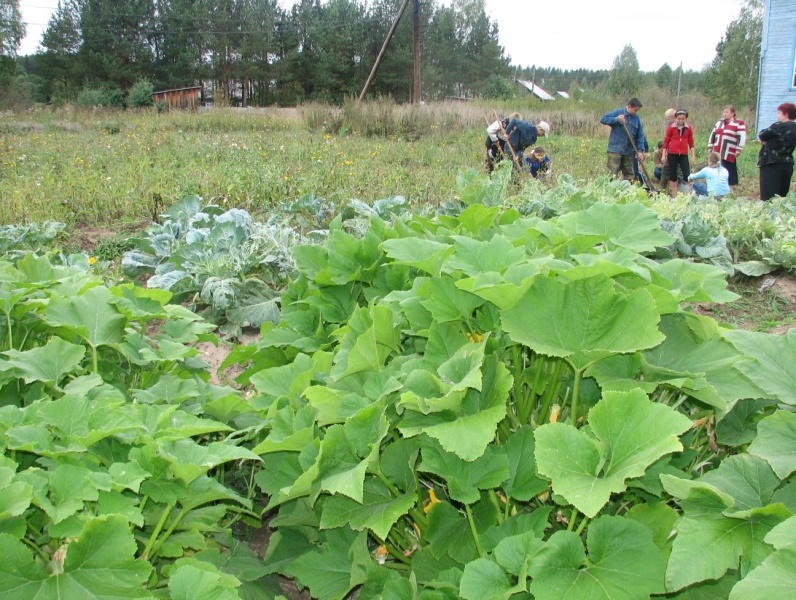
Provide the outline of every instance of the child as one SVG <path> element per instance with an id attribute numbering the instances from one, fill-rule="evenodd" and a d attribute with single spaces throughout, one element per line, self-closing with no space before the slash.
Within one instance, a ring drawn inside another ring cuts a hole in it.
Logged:
<path id="1" fill-rule="evenodd" d="M 656 180 L 661 180 L 663 169 L 666 163 L 663 159 L 663 151 L 664 145 L 663 141 L 659 141 L 655 152 L 653 157 L 654 163 L 654 176 Z"/>
<path id="2" fill-rule="evenodd" d="M 530 174 L 535 178 L 552 174 L 552 170 L 551 159 L 547 156 L 544 148 L 540 146 L 536 146 L 530 155 L 525 158 L 525 162 L 529 169 Z"/>
<path id="3" fill-rule="evenodd" d="M 721 156 L 716 152 L 710 152 L 708 158 L 708 166 L 697 173 L 689 175 L 688 180 L 704 179 L 706 183 L 696 182 L 693 187 L 695 193 L 699 196 L 713 195 L 715 199 L 720 200 L 726 195 L 730 193 L 729 178 L 729 173 L 727 169 L 721 165 Z"/>
<path id="4" fill-rule="evenodd" d="M 686 121 L 688 114 L 686 110 L 678 110 L 675 114 L 675 121 L 667 128 L 664 140 L 663 160 L 668 162 L 670 173 L 677 173 L 678 165 L 681 169 L 686 180 L 690 174 L 689 155 L 691 156 L 691 161 L 695 161 L 695 149 L 693 129 Z M 669 183 L 671 195 L 676 196 L 678 191 L 676 179 Z"/>

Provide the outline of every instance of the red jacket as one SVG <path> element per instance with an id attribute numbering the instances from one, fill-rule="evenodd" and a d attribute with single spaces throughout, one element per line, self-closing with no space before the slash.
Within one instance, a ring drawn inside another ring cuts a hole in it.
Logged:
<path id="1" fill-rule="evenodd" d="M 667 128 L 664 141 L 664 149 L 670 154 L 689 154 L 689 148 L 694 148 L 693 127 L 687 123 L 681 131 L 674 123 Z"/>

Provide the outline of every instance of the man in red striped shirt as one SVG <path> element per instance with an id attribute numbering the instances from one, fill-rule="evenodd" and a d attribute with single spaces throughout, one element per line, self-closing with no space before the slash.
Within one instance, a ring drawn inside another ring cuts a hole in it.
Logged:
<path id="1" fill-rule="evenodd" d="M 708 142 L 708 154 L 712 151 L 719 153 L 721 160 L 721 165 L 729 171 L 729 183 L 733 191 L 738 184 L 737 158 L 743 150 L 746 140 L 746 129 L 745 122 L 736 118 L 735 110 L 733 105 L 728 105 L 723 108 L 723 118 L 716 123 Z"/>

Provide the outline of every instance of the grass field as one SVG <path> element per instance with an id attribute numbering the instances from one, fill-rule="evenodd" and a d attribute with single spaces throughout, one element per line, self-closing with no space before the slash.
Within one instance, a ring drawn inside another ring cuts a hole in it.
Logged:
<path id="1" fill-rule="evenodd" d="M 260 217 L 277 203 L 294 200 L 309 192 L 341 204 L 355 198 L 368 202 L 396 195 L 404 196 L 412 205 L 437 204 L 457 198 L 456 178 L 460 169 L 482 169 L 484 129 L 492 111 L 488 107 L 469 105 L 445 105 L 405 107 L 389 103 L 370 105 L 366 108 L 309 106 L 298 109 L 216 109 L 194 113 L 83 113 L 68 109 L 5 116 L 0 127 L 0 224 L 55 220 L 77 227 L 107 226 L 119 227 L 152 219 L 175 201 L 192 193 L 224 205 L 241 207 Z M 533 104 L 520 108 L 530 120 L 549 119 L 554 134 L 544 143 L 554 162 L 555 175 L 568 173 L 581 181 L 604 173 L 607 128 L 598 125 L 600 110 L 577 108 L 567 112 Z M 740 159 L 740 195 L 753 198 L 757 195 L 756 143 L 752 142 Z M 714 106 L 697 122 L 698 162 L 706 159 L 704 148 L 709 131 L 716 110 Z M 644 114 L 646 131 L 651 147 L 659 140 L 661 126 L 656 106 Z M 497 107 L 502 112 L 510 112 L 511 107 Z"/>

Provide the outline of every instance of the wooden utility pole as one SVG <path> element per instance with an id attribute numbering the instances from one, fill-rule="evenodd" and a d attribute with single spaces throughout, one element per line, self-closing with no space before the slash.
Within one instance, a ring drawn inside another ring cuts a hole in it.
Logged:
<path id="1" fill-rule="evenodd" d="M 419 0 L 413 0 L 413 21 L 414 43 L 414 72 L 413 87 L 412 104 L 419 104 L 421 97 L 421 76 L 420 72 L 421 68 L 420 56 L 419 27 L 420 19 L 419 12 Z"/>
<path id="2" fill-rule="evenodd" d="M 357 101 L 362 101 L 368 90 L 371 83 L 374 78 L 381 61 L 385 52 L 401 18 L 408 6 L 409 0 L 404 0 L 395 19 L 373 66 L 370 74 Z"/>

